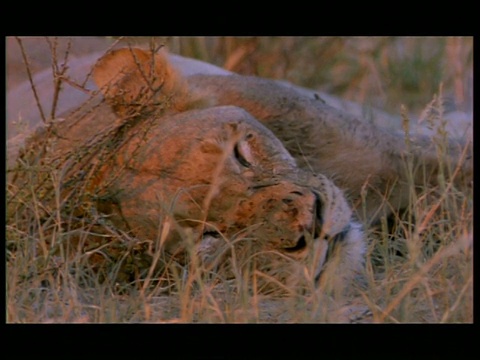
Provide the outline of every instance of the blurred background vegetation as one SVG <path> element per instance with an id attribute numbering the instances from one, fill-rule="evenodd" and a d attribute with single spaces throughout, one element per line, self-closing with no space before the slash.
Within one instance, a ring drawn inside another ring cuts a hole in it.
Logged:
<path id="1" fill-rule="evenodd" d="M 171 52 L 205 61 L 241 74 L 288 80 L 298 85 L 326 92 L 349 100 L 376 107 L 398 114 L 402 103 L 412 112 L 418 111 L 431 101 L 442 83 L 449 110 L 458 110 L 472 113 L 473 106 L 473 37 L 157 37 L 154 42 L 164 44 Z M 147 38 L 126 38 L 132 42 L 146 42 Z"/>
<path id="2" fill-rule="evenodd" d="M 400 105 L 405 105 L 410 112 L 416 114 L 426 106 L 439 91 L 440 84 L 443 84 L 443 94 L 446 98 L 447 111 L 458 110 L 471 115 L 473 111 L 473 37 L 278 37 L 239 37 L 121 37 L 121 44 L 144 45 L 154 41 L 155 46 L 164 45 L 171 52 L 205 61 L 240 74 L 287 80 L 297 85 L 324 92 L 368 106 L 372 106 L 396 115 L 400 114 Z M 32 72 L 50 67 L 50 57 L 44 56 L 49 52 L 46 39 L 42 37 L 23 38 L 30 56 Z M 25 71 L 16 40 L 12 37 L 7 37 L 7 84 L 10 89 L 17 80 L 17 74 Z M 78 56 L 104 50 L 119 37 L 73 38 L 72 55 Z"/>

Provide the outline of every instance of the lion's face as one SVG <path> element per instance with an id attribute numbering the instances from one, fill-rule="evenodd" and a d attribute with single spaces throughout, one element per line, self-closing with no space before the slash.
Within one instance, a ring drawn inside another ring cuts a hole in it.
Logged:
<path id="1" fill-rule="evenodd" d="M 164 239 L 166 251 L 172 254 L 182 253 L 184 244 L 181 240 L 188 234 L 198 241 L 202 252 L 211 254 L 226 244 L 222 239 L 241 242 L 247 240 L 255 243 L 254 249 L 264 251 L 277 251 L 292 259 L 303 261 L 309 256 L 308 247 L 322 247 L 325 240 L 349 230 L 351 213 L 341 193 L 333 184 L 323 177 L 316 177 L 298 168 L 294 160 L 274 135 L 242 109 L 226 106 L 186 112 L 169 116 L 167 121 L 159 120 L 155 126 L 151 126 L 142 138 L 131 141 L 119 148 L 114 162 L 107 165 L 97 182 L 110 182 L 110 176 L 115 177 L 108 190 L 117 207 L 107 207 L 113 215 L 111 219 L 118 226 L 128 229 L 135 238 L 160 239 L 166 223 L 172 229 Z"/>

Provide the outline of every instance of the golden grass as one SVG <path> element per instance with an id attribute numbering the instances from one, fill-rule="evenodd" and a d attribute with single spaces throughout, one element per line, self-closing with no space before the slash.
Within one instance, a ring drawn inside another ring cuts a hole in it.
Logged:
<path id="1" fill-rule="evenodd" d="M 46 164 L 36 168 L 24 163 L 28 179 L 24 188 L 7 187 L 6 277 L 7 323 L 67 322 L 85 323 L 126 322 L 182 323 L 189 322 L 215 323 L 344 322 L 411 322 L 458 323 L 473 322 L 473 190 L 471 184 L 453 185 L 459 168 L 448 168 L 446 161 L 438 177 L 438 186 L 413 186 L 413 180 L 420 169 L 413 169 L 407 156 L 404 169 L 412 180 L 409 189 L 411 203 L 406 211 L 367 229 L 368 243 L 365 279 L 347 294 L 322 294 L 307 287 L 312 283 L 307 267 L 298 273 L 306 287 L 285 289 L 288 296 L 258 292 L 261 281 L 269 276 L 254 268 L 254 257 L 232 256 L 230 277 L 200 265 L 192 239 L 185 238 L 191 261 L 185 266 L 164 262 L 159 251 L 153 253 L 153 259 L 142 279 L 117 278 L 122 266 L 133 268 L 141 261 L 136 250 L 145 246 L 154 249 L 157 245 L 143 242 L 115 232 L 95 213 L 79 222 L 65 206 L 59 187 L 63 174 L 62 169 Z M 464 80 L 471 65 L 471 39 L 415 39 L 287 38 L 173 38 L 167 39 L 174 51 L 216 63 L 240 72 L 287 79 L 303 85 L 325 89 L 361 102 L 372 101 L 366 94 L 371 92 L 377 103 L 391 110 L 403 103 L 414 109 L 421 104 L 429 104 L 437 109 L 435 122 L 443 123 L 442 102 L 431 102 L 432 90 L 437 91 L 440 79 L 459 101 L 465 101 Z M 448 135 L 440 125 L 434 141 L 439 160 L 443 164 Z M 95 256 L 108 257 L 114 252 L 116 260 L 100 272 L 86 260 Z M 80 250 L 89 235 L 97 232 L 99 225 L 104 231 L 97 244 L 86 252 Z M 42 199 L 46 190 L 53 196 L 47 205 Z M 458 65 L 459 54 L 466 54 L 464 63 Z M 420 71 L 428 75 L 421 79 L 415 78 Z M 405 129 L 408 129 L 408 115 L 404 114 Z M 165 232 L 160 231 L 158 241 L 162 242 Z M 445 62 L 455 65 L 452 73 Z M 385 73 L 393 77 L 385 84 Z M 312 65 L 312 58 L 322 59 Z"/>

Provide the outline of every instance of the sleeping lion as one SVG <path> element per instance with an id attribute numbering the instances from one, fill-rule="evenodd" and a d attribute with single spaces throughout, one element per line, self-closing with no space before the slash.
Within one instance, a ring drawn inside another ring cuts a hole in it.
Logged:
<path id="1" fill-rule="evenodd" d="M 193 263 L 223 279 L 246 274 L 256 276 L 255 284 L 261 292 L 274 292 L 277 288 L 347 286 L 362 270 L 366 244 L 361 223 L 372 223 L 409 203 L 404 167 L 407 151 L 416 166 L 422 165 L 424 170 L 414 181 L 435 180 L 438 169 L 436 153 L 423 138 L 415 139 L 417 145 L 408 149 L 403 136 L 386 133 L 326 104 L 316 96 L 308 96 L 272 80 L 237 75 L 213 74 L 181 75 L 168 54 L 137 48 L 122 48 L 107 52 L 93 65 L 92 76 L 96 87 L 83 103 L 78 103 L 42 126 L 19 147 L 13 140 L 8 143 L 8 217 L 27 228 L 33 223 L 42 234 L 51 237 L 50 245 L 55 251 L 67 243 L 71 252 L 80 253 L 104 276 L 131 281 L 156 273 L 165 280 L 173 266 L 186 268 Z M 453 144 L 447 159 L 455 165 L 462 153 Z M 462 167 L 462 177 L 471 177 L 471 163 Z M 369 192 L 360 210 L 356 208 L 366 188 Z M 18 199 L 32 198 L 32 188 L 38 206 Z"/>

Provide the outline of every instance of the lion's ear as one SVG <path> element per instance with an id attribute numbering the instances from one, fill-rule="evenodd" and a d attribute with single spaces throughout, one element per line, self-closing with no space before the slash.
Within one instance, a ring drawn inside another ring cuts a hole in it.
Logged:
<path id="1" fill-rule="evenodd" d="M 163 110 L 168 108 L 172 108 L 179 111 L 183 110 L 184 104 L 187 100 L 187 90 L 186 83 L 169 63 L 165 55 L 160 53 L 154 54 L 150 51 L 137 48 L 122 48 L 108 53 L 97 61 L 93 71 L 93 78 L 105 98 L 115 111 L 121 115 L 134 115 L 140 113 Z"/>

